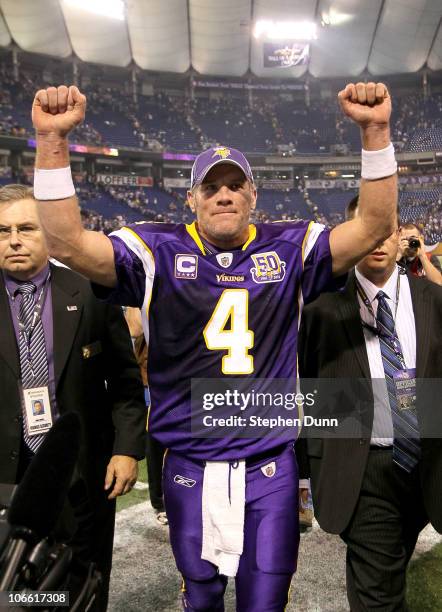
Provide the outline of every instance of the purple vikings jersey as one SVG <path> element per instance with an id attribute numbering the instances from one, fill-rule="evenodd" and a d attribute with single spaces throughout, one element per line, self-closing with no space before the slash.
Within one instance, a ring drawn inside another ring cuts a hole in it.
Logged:
<path id="1" fill-rule="evenodd" d="M 248 242 L 240 249 L 209 254 L 199 236 L 195 225 L 151 224 L 142 222 L 116 231 L 110 236 L 114 248 L 117 277 L 117 288 L 106 294 L 109 301 L 141 308 L 144 330 L 149 347 L 148 368 L 151 403 L 148 425 L 150 433 L 166 447 L 198 460 L 233 460 L 253 456 L 280 444 L 277 439 L 208 439 L 192 437 L 190 428 L 191 378 L 249 377 L 271 379 L 295 379 L 297 374 L 297 336 L 303 304 L 312 301 L 323 291 L 335 289 L 329 243 L 329 232 L 321 224 L 305 222 L 250 225 Z"/>

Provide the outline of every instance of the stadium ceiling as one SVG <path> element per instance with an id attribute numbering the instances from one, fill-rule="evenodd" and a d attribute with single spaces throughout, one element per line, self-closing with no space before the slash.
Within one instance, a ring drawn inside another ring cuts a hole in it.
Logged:
<path id="1" fill-rule="evenodd" d="M 367 71 L 373 75 L 408 73 L 415 72 L 426 66 L 432 70 L 442 70 L 442 0 L 125 0 L 108 0 L 108 8 L 113 1 L 121 4 L 124 10 L 120 17 L 93 14 L 84 7 L 86 0 L 0 0 L 0 46 L 7 46 L 14 43 L 24 51 L 64 58 L 76 56 L 83 61 L 122 67 L 131 65 L 132 60 L 142 70 L 183 73 L 193 68 L 197 73 L 208 76 L 242 76 L 250 72 L 258 77 L 299 78 L 307 72 L 315 77 L 355 77 Z M 318 25 L 318 37 L 311 42 L 309 58 L 305 64 L 289 67 L 264 67 L 263 40 L 253 37 L 253 25 L 261 19 L 285 21 L 315 21 Z"/>

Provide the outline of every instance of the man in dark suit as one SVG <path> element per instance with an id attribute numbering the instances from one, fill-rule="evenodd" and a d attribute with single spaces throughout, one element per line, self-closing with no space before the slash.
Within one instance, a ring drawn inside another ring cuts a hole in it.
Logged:
<path id="1" fill-rule="evenodd" d="M 129 333 L 121 309 L 100 303 L 93 295 L 87 280 L 66 268 L 50 264 L 31 189 L 20 185 L 9 185 L 0 189 L 0 317 L 0 393 L 2 408 L 0 412 L 0 483 L 19 483 L 45 435 L 31 431 L 38 417 L 39 430 L 47 431 L 59 415 L 72 411 L 80 415 L 82 434 L 79 459 L 68 498 L 77 527 L 72 542 L 77 559 L 82 562 L 94 561 L 103 576 L 103 586 L 95 609 L 106 610 L 109 578 L 111 568 L 116 496 L 129 492 L 137 478 L 137 459 L 143 456 L 146 413 L 139 370 L 134 358 Z M 46 409 L 44 417 L 35 415 L 32 409 L 36 400 L 43 401 Z"/>
<path id="2" fill-rule="evenodd" d="M 388 612 L 405 610 L 405 584 L 406 568 L 421 530 L 429 522 L 442 533 L 442 441 L 437 402 L 421 399 L 418 382 L 417 409 L 401 410 L 403 402 L 395 382 L 401 376 L 413 387 L 413 380 L 440 378 L 442 370 L 442 289 L 429 281 L 399 273 L 396 263 L 398 232 L 394 234 L 361 261 L 350 275 L 346 288 L 342 293 L 323 295 L 304 310 L 300 334 L 299 361 L 301 375 L 305 378 L 340 379 L 369 380 L 370 384 L 360 384 L 356 393 L 342 393 L 338 405 L 342 414 L 359 413 L 362 434 L 347 439 L 307 437 L 305 441 L 307 463 L 301 452 L 301 476 L 311 476 L 315 515 L 323 530 L 341 535 L 347 546 L 347 590 L 351 611 L 356 612 L 376 609 Z M 438 430 L 428 425 L 436 417 Z M 427 397 L 431 381 L 426 380 Z M 428 438 L 428 429 L 433 432 L 433 438 Z"/>

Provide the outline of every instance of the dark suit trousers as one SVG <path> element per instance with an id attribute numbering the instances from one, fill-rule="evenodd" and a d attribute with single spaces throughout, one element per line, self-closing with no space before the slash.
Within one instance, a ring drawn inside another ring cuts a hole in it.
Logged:
<path id="1" fill-rule="evenodd" d="M 406 570 L 408 562 L 413 552 L 419 533 L 428 522 L 428 518 L 423 503 L 419 477 L 417 468 L 410 475 L 393 463 L 391 449 L 370 449 L 358 503 L 348 527 L 341 535 L 347 546 L 346 572 L 347 576 L 347 594 L 352 612 L 363 612 L 374 609 L 378 612 L 404 612 L 406 608 L 405 600 Z"/>
<path id="2" fill-rule="evenodd" d="M 72 547 L 77 564 L 73 577 L 72 588 L 75 593 L 77 584 L 82 586 L 84 582 L 84 577 L 90 561 L 94 562 L 97 570 L 101 573 L 101 586 L 99 590 L 91 612 L 105 612 L 107 608 L 110 574 L 111 573 L 115 516 L 116 505 L 114 500 L 107 500 L 108 493 L 99 490 L 93 498 L 88 497 L 84 483 L 80 479 L 71 489 L 69 493 L 69 499 L 76 525 L 75 534 L 69 543 Z"/>
<path id="3" fill-rule="evenodd" d="M 105 612 L 107 608 L 110 576 L 112 564 L 113 543 L 116 505 L 115 500 L 107 500 L 108 493 L 100 490 L 93 499 L 88 496 L 85 483 L 80 479 L 70 489 L 66 503 L 55 530 L 55 536 L 57 540 L 67 542 L 72 548 L 74 555 L 68 589 L 71 595 L 71 601 L 75 601 L 84 584 L 90 562 L 94 563 L 101 576 L 100 588 L 90 612 Z M 20 482 L 34 455 L 27 450 L 22 441 L 16 482 Z"/>

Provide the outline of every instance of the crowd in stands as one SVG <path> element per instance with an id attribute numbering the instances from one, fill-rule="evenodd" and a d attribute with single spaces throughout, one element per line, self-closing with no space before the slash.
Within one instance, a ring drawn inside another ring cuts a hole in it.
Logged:
<path id="1" fill-rule="evenodd" d="M 333 100 L 313 101 L 307 106 L 303 103 L 295 103 L 284 95 L 261 93 L 250 98 L 239 99 L 227 93 L 210 98 L 169 96 L 164 93 L 134 97 L 129 87 L 112 87 L 96 82 L 86 82 L 82 88 L 88 98 L 88 120 L 74 131 L 73 141 L 85 144 L 188 152 L 223 143 L 248 151 L 265 153 L 279 151 L 313 154 L 335 151 L 360 150 L 359 132 L 342 114 Z M 167 190 L 161 183 L 151 188 L 113 186 L 84 182 L 77 188 L 84 222 L 89 229 L 98 229 L 107 233 L 120 226 L 139 220 L 173 222 L 189 222 L 192 218 L 186 203 L 185 189 Z M 353 194 L 342 190 L 308 190 L 301 184 L 297 190 L 260 189 L 254 220 L 258 222 L 310 218 L 331 227 L 343 221 L 343 209 Z M 419 93 L 394 100 L 393 137 L 398 147 L 403 149 L 424 150 L 442 146 L 442 94 L 425 97 Z M 19 137 L 33 137 L 33 132 L 29 110 L 32 96 L 36 89 L 49 85 L 36 75 L 21 71 L 19 80 L 14 79 L 10 65 L 2 63 L 0 67 L 0 134 Z M 402 221 L 419 221 L 425 226 L 427 242 L 433 243 L 442 238 L 442 190 L 401 191 L 400 200 Z"/>
<path id="2" fill-rule="evenodd" d="M 0 63 L 0 80 L 1 84 L 0 91 L 0 134 L 10 135 L 17 137 L 26 137 L 30 135 L 28 123 L 22 120 L 19 114 L 17 114 L 17 107 L 22 104 L 26 83 L 17 84 L 12 75 L 10 67 Z M 28 115 L 29 113 L 29 105 L 28 107 Z"/>
<path id="3" fill-rule="evenodd" d="M 442 201 L 440 197 L 438 201 L 435 205 L 428 207 L 423 219 L 422 218 L 422 223 L 425 229 L 425 234 L 430 244 L 442 240 Z"/>
<path id="4" fill-rule="evenodd" d="M 92 182 L 77 182 L 76 189 L 80 204 L 83 223 L 87 229 L 102 231 L 108 233 L 125 225 L 138 221 L 147 221 L 175 223 L 180 222 L 189 223 L 194 219 L 186 202 L 186 189 L 167 189 L 161 184 L 151 187 L 137 187 L 105 185 Z M 301 182 L 297 190 L 280 190 L 259 188 L 258 193 L 257 208 L 252 215 L 253 222 L 296 221 L 303 219 L 310 219 L 331 227 L 343 222 L 345 207 L 356 192 L 336 189 L 309 190 Z M 417 222 L 423 226 L 427 245 L 442 241 L 442 187 L 436 188 L 400 192 L 400 213 L 402 222 Z M 0 179 L 1 184 L 11 183 L 11 171 L 5 167 L 6 176 Z M 17 178 L 24 183 L 26 175 Z"/>
<path id="5" fill-rule="evenodd" d="M 423 227 L 427 244 L 432 244 L 442 240 L 442 186 L 439 189 L 421 190 L 410 192 L 401 192 L 399 201 L 401 213 L 401 218 L 404 223 L 409 222 L 419 222 Z"/>
<path id="6" fill-rule="evenodd" d="M 404 97 L 394 104 L 393 109 L 393 118 L 392 129 L 395 141 L 397 145 L 401 149 L 416 151 L 436 150 L 440 150 L 442 143 L 442 95 L 426 96 L 414 94 Z"/>
<path id="7" fill-rule="evenodd" d="M 78 185 L 77 192 L 81 205 L 84 224 L 89 229 L 99 230 L 107 233 L 134 221 L 177 222 L 189 223 L 194 219 L 182 193 L 158 188 L 140 188 L 98 185 L 91 183 Z M 253 222 L 296 221 L 303 219 L 310 219 L 331 227 L 343 222 L 345 206 L 356 193 L 350 191 L 340 192 L 333 190 L 319 192 L 309 191 L 302 186 L 297 190 L 280 191 L 261 189 L 258 194 L 257 208 L 252 215 Z M 432 198 L 427 195 L 425 200 L 425 191 L 417 192 L 405 192 L 401 193 L 400 208 L 402 222 L 417 222 L 423 226 L 426 243 L 433 244 L 442 240 L 442 189 L 433 191 L 438 195 Z M 340 210 L 336 203 L 340 201 Z"/>
<path id="8" fill-rule="evenodd" d="M 195 152 L 207 146 L 227 143 L 248 152 L 268 153 L 283 150 L 290 153 L 317 154 L 360 150 L 360 142 L 357 128 L 341 114 L 335 99 L 313 100 L 309 103 L 287 99 L 287 94 L 261 92 L 250 98 L 244 93 L 243 97 L 227 92 L 218 97 L 194 97 L 189 95 L 171 96 L 164 93 L 155 93 L 149 96 L 138 94 L 135 100 L 128 82 L 111 87 L 98 81 L 85 81 L 81 86 L 88 98 L 88 121 L 74 132 L 73 141 L 86 144 L 143 149 Z M 394 98 L 393 125 L 393 138 L 399 148 L 407 150 L 432 150 L 442 147 L 442 95 L 415 94 Z M 0 133 L 21 137 L 33 137 L 29 109 L 33 94 L 37 89 L 48 85 L 40 75 L 21 71 L 17 81 L 13 78 L 10 65 L 3 63 L 0 67 Z"/>
<path id="9" fill-rule="evenodd" d="M 176 192 L 157 187 L 147 188 L 139 188 L 98 184 L 91 182 L 77 185 L 77 193 L 81 208 L 85 211 L 84 220 L 88 229 L 99 229 L 107 233 L 117 227 L 138 221 L 170 222 L 174 223 L 182 221 L 186 222 L 190 221 L 190 211 L 186 206 L 184 196 Z"/>

